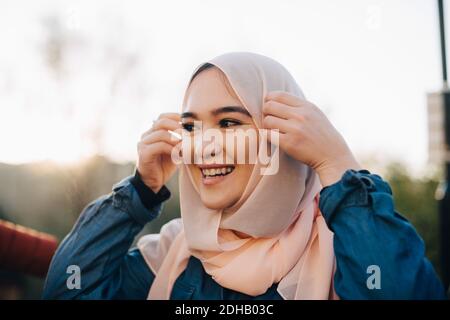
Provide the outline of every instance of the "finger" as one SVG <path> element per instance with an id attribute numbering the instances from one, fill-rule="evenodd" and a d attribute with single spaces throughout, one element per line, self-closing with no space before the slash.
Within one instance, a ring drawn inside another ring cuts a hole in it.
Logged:
<path id="1" fill-rule="evenodd" d="M 151 133 L 144 137 L 141 141 L 142 144 L 151 144 L 156 142 L 161 141 L 168 143 L 172 145 L 176 145 L 181 140 L 174 136 L 169 132 L 165 130 L 160 130 L 152 132 Z"/>
<path id="2" fill-rule="evenodd" d="M 284 119 L 270 115 L 263 117 L 263 126 L 268 129 L 278 129 L 281 133 L 285 133 L 292 132 L 296 129 L 296 127 L 292 122 L 292 121 Z"/>
<path id="3" fill-rule="evenodd" d="M 279 144 L 280 148 L 286 152 L 292 151 L 293 148 L 292 139 L 289 135 L 280 135 L 279 140 Z M 298 147 L 298 143 L 296 143 L 296 148 Z"/>
<path id="4" fill-rule="evenodd" d="M 279 147 L 284 150 L 286 150 L 285 149 L 287 145 L 287 134 L 279 132 L 273 132 L 273 130 L 271 130 L 271 131 L 267 136 L 267 141 L 271 143 L 273 145 Z"/>
<path id="5" fill-rule="evenodd" d="M 174 125 L 174 123 L 178 123 L 180 125 L 177 127 L 181 127 L 181 119 L 179 114 L 177 113 L 163 113 L 159 115 L 158 119 L 153 121 L 152 127 L 144 132 L 141 136 L 142 139 L 145 135 L 147 135 L 152 131 L 160 129 L 158 128 L 155 129 L 155 125 L 159 123 L 161 120 L 165 119 L 169 119 L 170 120 L 175 121 L 175 122 L 170 122 Z M 163 121 L 163 125 L 167 123 L 167 121 L 165 120 Z M 166 130 L 171 130 L 170 128 Z"/>
<path id="6" fill-rule="evenodd" d="M 148 145 L 142 145 L 140 152 L 141 157 L 145 159 L 145 158 L 150 157 L 157 155 L 163 155 L 161 154 L 171 155 L 172 151 L 174 147 L 166 142 L 161 141 Z"/>
<path id="7" fill-rule="evenodd" d="M 272 100 L 265 102 L 263 106 L 263 113 L 266 115 L 271 115 L 285 119 L 291 119 L 296 117 L 299 109 L 296 107 L 294 107 Z"/>
<path id="8" fill-rule="evenodd" d="M 153 132 L 154 131 L 162 129 L 175 131 L 177 129 L 181 128 L 181 123 L 172 119 L 167 118 L 163 118 L 156 121 L 155 122 L 152 128 L 153 128 Z"/>
<path id="9" fill-rule="evenodd" d="M 173 137 L 180 139 L 178 140 L 181 140 L 182 139 L 184 131 L 182 128 L 178 128 L 178 129 L 172 131 L 171 129 L 169 132 Z"/>
<path id="10" fill-rule="evenodd" d="M 155 131 L 163 129 L 166 130 L 170 130 L 174 131 L 178 129 L 181 129 L 181 124 L 178 122 L 172 119 L 167 118 L 164 118 L 154 121 L 153 126 L 141 135 L 141 139 Z"/>
<path id="11" fill-rule="evenodd" d="M 163 113 L 159 115 L 158 119 L 162 119 L 166 118 L 171 119 L 175 121 L 181 121 L 181 118 L 179 113 Z"/>
<path id="12" fill-rule="evenodd" d="M 267 94 L 264 101 L 268 101 L 272 100 L 292 106 L 299 107 L 307 101 L 304 99 L 289 93 L 282 91 L 272 91 Z"/>
<path id="13" fill-rule="evenodd" d="M 279 132 L 281 131 L 272 130 L 268 130 L 266 137 L 267 137 L 267 141 L 271 143 L 272 144 L 279 146 L 280 144 L 281 139 L 287 134 L 283 133 Z"/>

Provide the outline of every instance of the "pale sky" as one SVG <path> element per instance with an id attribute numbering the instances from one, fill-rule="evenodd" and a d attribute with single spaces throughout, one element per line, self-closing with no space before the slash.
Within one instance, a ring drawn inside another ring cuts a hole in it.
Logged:
<path id="1" fill-rule="evenodd" d="M 10 1 L 0 0 L 0 162 L 19 163 L 48 159 L 59 162 L 75 162 L 98 151 L 118 161 L 135 160 L 137 142 L 141 133 L 150 127 L 153 120 L 162 112 L 179 111 L 184 88 L 193 69 L 202 62 L 220 54 L 231 51 L 250 51 L 270 56 L 285 65 L 291 72 L 309 99 L 325 111 L 358 157 L 375 157 L 382 162 L 397 159 L 416 169 L 424 168 L 427 160 L 427 130 L 426 93 L 442 89 L 437 7 L 435 0 L 343 0 L 209 1 Z"/>

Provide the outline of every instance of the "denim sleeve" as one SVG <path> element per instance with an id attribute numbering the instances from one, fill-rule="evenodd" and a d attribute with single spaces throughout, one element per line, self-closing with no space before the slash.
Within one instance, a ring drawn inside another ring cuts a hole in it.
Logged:
<path id="1" fill-rule="evenodd" d="M 146 223 L 154 219 L 160 214 L 162 207 L 162 201 L 170 197 L 170 192 L 164 187 L 166 194 L 161 197 L 160 192 L 152 195 L 149 190 L 145 190 L 136 184 L 136 175 L 124 179 L 113 187 L 112 193 L 101 197 L 88 205 L 83 211 L 74 227 L 61 243 L 52 260 L 46 280 L 43 293 L 43 299 L 145 299 L 154 276 L 144 261 L 138 249 L 129 250 L 134 239 Z M 142 198 L 146 191 L 148 196 L 153 196 L 152 204 Z"/>
<path id="2" fill-rule="evenodd" d="M 347 170 L 340 181 L 321 190 L 319 206 L 329 227 L 334 233 L 334 248 L 336 256 L 336 270 L 334 278 L 334 284 L 336 292 L 341 299 L 445 299 L 444 289 L 425 253 L 424 243 L 410 223 L 403 217 L 395 211 L 391 188 L 379 175 L 373 174 L 366 170 Z"/>

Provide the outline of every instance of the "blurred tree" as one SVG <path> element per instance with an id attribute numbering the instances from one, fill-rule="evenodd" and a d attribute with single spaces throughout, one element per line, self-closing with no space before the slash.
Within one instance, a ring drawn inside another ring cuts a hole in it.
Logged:
<path id="1" fill-rule="evenodd" d="M 391 163 L 386 169 L 385 179 L 390 183 L 393 193 L 396 210 L 410 221 L 424 240 L 426 247 L 426 254 L 435 267 L 438 273 L 440 273 L 439 249 L 438 235 L 439 237 L 437 202 L 434 197 L 435 192 L 439 181 L 437 177 L 429 177 L 415 178 L 410 175 L 401 163 Z"/>

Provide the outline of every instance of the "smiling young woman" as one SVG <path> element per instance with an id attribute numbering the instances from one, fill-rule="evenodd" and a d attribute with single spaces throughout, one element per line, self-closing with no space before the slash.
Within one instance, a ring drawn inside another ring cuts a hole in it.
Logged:
<path id="1" fill-rule="evenodd" d="M 361 168 L 345 141 L 320 109 L 306 99 L 294 79 L 284 67 L 270 58 L 251 53 L 227 53 L 200 65 L 193 74 L 186 90 L 181 113 L 163 114 L 143 136 L 138 144 L 138 160 L 136 173 L 114 186 L 113 193 L 92 203 L 85 209 L 73 230 L 60 245 L 49 270 L 44 293 L 44 298 L 145 299 L 437 299 L 445 297 L 443 288 L 424 252 L 423 242 L 409 223 L 395 211 L 390 186 L 379 176 Z M 262 162 L 237 162 L 239 152 L 250 160 L 251 143 L 230 146 L 217 140 L 212 148 L 201 140 L 200 151 L 206 162 L 185 161 L 177 166 L 171 157 L 174 149 L 181 146 L 183 155 L 197 153 L 195 143 L 183 144 L 198 137 L 198 122 L 206 130 L 222 132 L 276 130 L 280 139 L 276 142 L 258 138 L 256 152 L 261 153 L 264 145 L 270 145 L 270 156 L 279 162 L 276 173 L 261 175 Z M 156 234 L 144 236 L 138 241 L 138 248 L 129 249 L 134 238 L 144 225 L 158 216 L 163 202 L 170 197 L 170 192 L 164 185 L 179 169 L 181 218 L 170 221 Z M 83 286 L 78 290 L 67 290 L 65 269 L 71 265 L 80 266 Z M 182 133 L 182 140 L 174 139 L 171 132 Z M 370 270 L 376 270 L 375 281 L 371 283 Z"/>
<path id="2" fill-rule="evenodd" d="M 250 114 L 244 107 L 224 77 L 223 73 L 216 68 L 209 67 L 202 70 L 192 81 L 187 91 L 187 96 L 185 104 L 185 110 L 182 115 L 182 127 L 189 132 L 194 132 L 193 121 L 201 121 L 203 130 L 214 129 L 222 130 L 225 136 L 225 130 L 236 129 L 257 129 Z M 189 170 L 202 201 L 208 207 L 214 209 L 227 208 L 236 203 L 243 193 L 252 172 L 254 164 L 238 164 L 236 160 L 237 154 L 234 150 L 227 150 L 225 143 L 222 148 L 220 144 L 214 153 L 207 154 L 203 162 L 207 162 L 212 157 L 216 158 L 218 164 L 188 164 Z M 232 161 L 226 161 L 229 157 Z M 232 164 L 226 166 L 227 162 Z"/>

